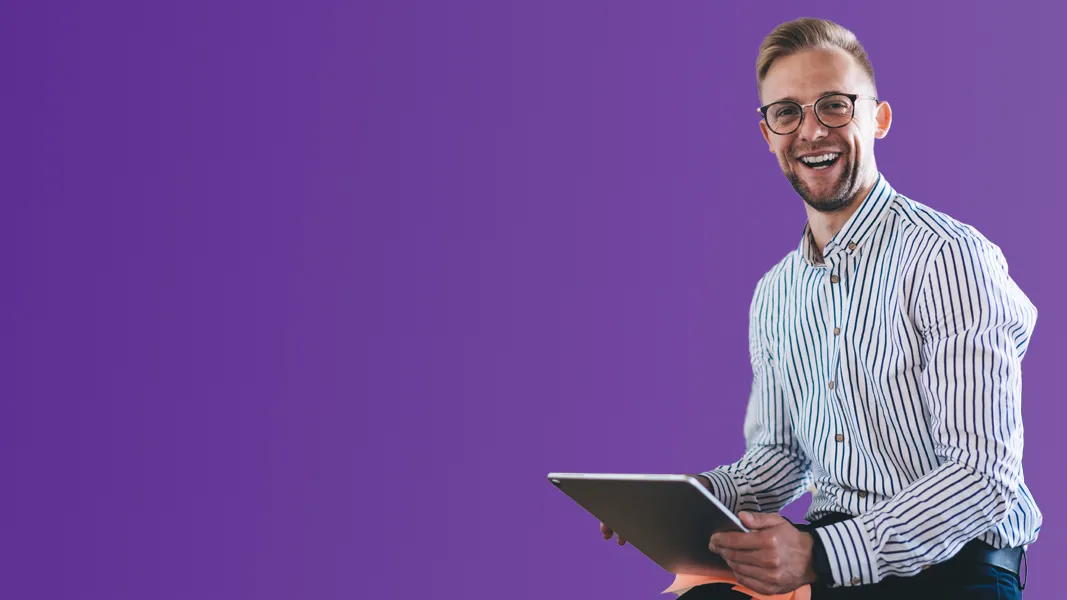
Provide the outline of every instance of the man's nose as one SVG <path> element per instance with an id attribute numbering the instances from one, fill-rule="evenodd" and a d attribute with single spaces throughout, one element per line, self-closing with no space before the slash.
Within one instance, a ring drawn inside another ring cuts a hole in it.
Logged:
<path id="1" fill-rule="evenodd" d="M 813 140 L 825 137 L 828 133 L 828 129 L 816 118 L 814 107 L 803 107 L 804 111 L 810 110 L 810 114 L 805 114 L 798 132 L 802 140 Z"/>

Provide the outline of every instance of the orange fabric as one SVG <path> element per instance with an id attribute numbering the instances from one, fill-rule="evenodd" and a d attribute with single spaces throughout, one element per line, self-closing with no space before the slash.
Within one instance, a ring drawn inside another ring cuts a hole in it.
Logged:
<path id="1" fill-rule="evenodd" d="M 675 593 L 680 595 L 694 587 L 710 583 L 725 583 L 734 584 L 733 589 L 749 595 L 756 600 L 811 600 L 811 588 L 807 585 L 785 594 L 768 595 L 759 593 L 751 590 L 737 582 L 736 578 L 731 571 L 723 569 L 720 573 L 713 575 L 687 575 L 683 574 L 677 575 L 673 583 L 661 593 Z"/>

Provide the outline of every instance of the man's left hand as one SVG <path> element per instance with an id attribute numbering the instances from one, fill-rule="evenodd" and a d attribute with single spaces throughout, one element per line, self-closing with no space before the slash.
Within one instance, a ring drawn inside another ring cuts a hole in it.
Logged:
<path id="1" fill-rule="evenodd" d="M 709 548 L 723 557 L 737 578 L 738 583 L 762 594 L 781 594 L 790 592 L 804 585 L 815 582 L 816 578 L 813 566 L 813 551 L 814 541 L 811 534 L 799 530 L 783 517 L 777 514 L 766 514 L 742 512 L 738 516 L 750 532 L 730 532 L 716 533 L 711 537 Z"/>

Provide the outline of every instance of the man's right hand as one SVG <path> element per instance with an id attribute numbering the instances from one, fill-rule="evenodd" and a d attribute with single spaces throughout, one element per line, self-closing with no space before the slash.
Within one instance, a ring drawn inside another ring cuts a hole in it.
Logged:
<path id="1" fill-rule="evenodd" d="M 609 528 L 601 521 L 600 526 L 601 532 L 605 540 L 609 540 L 615 535 L 613 531 Z M 625 545 L 626 541 L 620 534 L 618 537 L 618 545 L 621 546 Z"/>

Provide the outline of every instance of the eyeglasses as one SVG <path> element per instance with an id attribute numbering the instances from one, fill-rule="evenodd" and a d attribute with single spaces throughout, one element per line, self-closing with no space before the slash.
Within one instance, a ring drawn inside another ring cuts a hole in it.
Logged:
<path id="1" fill-rule="evenodd" d="M 758 111 L 772 132 L 779 135 L 789 135 L 799 128 L 804 118 L 804 108 L 811 106 L 816 118 L 826 128 L 839 128 L 848 124 L 854 116 L 856 99 L 869 99 L 880 102 L 876 97 L 857 94 L 832 93 L 819 98 L 816 102 L 803 105 L 793 101 L 783 100 L 760 107 Z"/>

